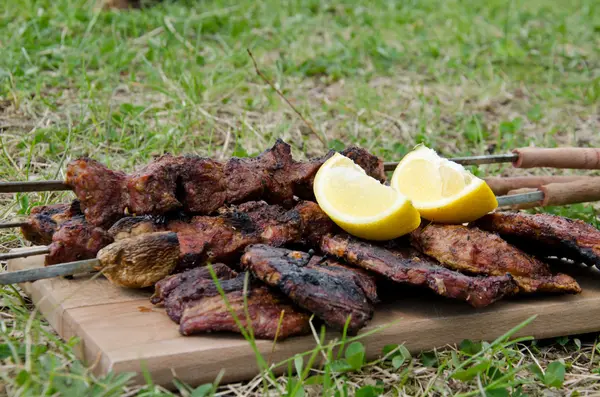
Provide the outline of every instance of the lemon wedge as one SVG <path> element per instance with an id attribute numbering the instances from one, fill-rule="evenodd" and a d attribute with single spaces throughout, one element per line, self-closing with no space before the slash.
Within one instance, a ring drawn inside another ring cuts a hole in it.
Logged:
<path id="1" fill-rule="evenodd" d="M 440 157 L 435 151 L 421 145 L 404 157 L 394 171 L 391 182 L 392 187 L 409 198 L 422 217 L 428 220 L 443 223 L 458 224 L 473 221 L 495 209 L 498 205 L 495 195 L 485 181 L 475 176 L 456 163 Z"/>
<path id="2" fill-rule="evenodd" d="M 371 240 L 389 240 L 399 237 L 412 231 L 420 225 L 420 215 L 409 200 L 403 195 L 366 174 L 364 170 L 350 159 L 340 154 L 336 153 L 321 166 L 315 177 L 313 188 L 318 203 L 324 212 L 339 226 L 347 232 L 358 237 Z"/>

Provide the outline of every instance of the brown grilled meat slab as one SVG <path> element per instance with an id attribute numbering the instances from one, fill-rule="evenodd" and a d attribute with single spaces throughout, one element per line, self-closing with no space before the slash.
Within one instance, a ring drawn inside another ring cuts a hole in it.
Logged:
<path id="1" fill-rule="evenodd" d="M 519 212 L 496 212 L 484 216 L 471 225 L 481 229 L 496 233 L 516 244 L 522 249 L 540 256 L 558 256 L 582 262 L 591 265 L 600 266 L 600 230 L 582 221 L 548 214 L 531 214 Z"/>
<path id="2" fill-rule="evenodd" d="M 313 201 L 312 184 L 316 173 L 325 160 L 331 156 L 333 152 L 323 157 L 303 162 L 293 160 L 290 146 L 279 139 L 273 147 L 254 158 L 233 158 L 224 163 L 215 160 L 193 156 L 177 156 L 165 155 L 130 175 L 117 171 L 112 171 L 98 162 L 87 158 L 82 158 L 71 162 L 67 167 L 66 183 L 72 187 L 79 200 L 87 220 L 94 225 L 108 227 L 127 213 L 136 215 L 161 214 L 178 209 L 202 215 L 210 214 L 222 206 L 254 200 L 264 200 L 271 204 L 278 204 L 289 208 L 295 203 L 295 197 Z M 386 180 L 382 161 L 361 148 L 350 148 L 342 152 L 366 169 L 367 173 L 382 181 Z"/>
<path id="3" fill-rule="evenodd" d="M 376 245 L 368 243 L 346 235 L 324 236 L 321 242 L 321 250 L 325 253 L 343 260 L 350 264 L 383 276 L 395 282 L 427 287 L 439 295 L 449 298 L 465 301 L 475 307 L 484 307 L 493 303 L 500 299 L 517 291 L 517 285 L 509 274 L 495 277 L 472 277 L 444 268 L 440 264 L 408 247 L 398 247 L 392 250 Z"/>
<path id="4" fill-rule="evenodd" d="M 218 295 L 218 291 L 208 268 L 209 267 L 199 267 L 180 273 L 169 276 L 156 283 L 155 288 L 155 292 L 151 298 L 151 302 L 156 305 L 164 306 L 169 317 L 177 323 L 179 323 L 183 312 L 189 302 L 195 301 L 204 297 Z M 227 280 L 235 278 L 238 274 L 224 264 L 216 264 L 212 266 L 216 276 L 221 282 Z M 227 289 L 234 284 L 227 283 Z M 224 289 L 225 293 L 231 292 L 230 290 Z"/>
<path id="5" fill-rule="evenodd" d="M 520 291 L 528 293 L 536 292 L 579 293 L 581 289 L 577 282 L 570 276 L 563 274 L 552 275 L 546 264 L 532 257 L 501 239 L 498 235 L 475 228 L 468 228 L 464 226 L 452 225 L 428 224 L 411 233 L 411 242 L 420 251 L 436 259 L 443 265 L 449 268 L 473 274 L 480 274 L 500 276 L 509 273 L 513 276 L 519 287 Z"/>
<path id="6" fill-rule="evenodd" d="M 241 261 L 242 267 L 252 272 L 256 277 L 269 285 L 278 289 L 300 307 L 313 313 L 331 327 L 340 330 L 344 328 L 346 321 L 350 317 L 348 332 L 353 334 L 366 325 L 373 315 L 374 307 L 361 286 L 353 278 L 340 274 L 342 271 L 314 263 L 308 267 L 311 257 L 307 253 L 259 244 L 248 247 Z"/>
<path id="7" fill-rule="evenodd" d="M 49 252 L 45 258 L 45 266 L 75 261 L 94 258 L 101 248 L 105 247 L 113 241 L 112 237 L 104 229 L 89 224 L 81 214 L 72 218 L 61 225 L 52 237 L 52 242 L 49 246 Z"/>
<path id="8" fill-rule="evenodd" d="M 272 291 L 266 286 L 251 282 L 244 298 L 244 284 L 245 272 L 235 278 L 221 281 L 220 284 L 225 293 L 229 305 L 244 328 L 252 327 L 254 337 L 261 339 L 275 339 L 282 340 L 292 336 L 307 334 L 310 329 L 310 315 L 292 305 L 288 298 L 278 293 Z M 236 323 L 222 296 L 215 289 L 204 288 L 201 298 L 188 302 L 181 316 L 179 330 L 182 335 L 189 335 L 201 333 L 229 331 L 230 332 L 241 332 Z M 245 300 L 248 316 L 246 315 Z"/>
<path id="9" fill-rule="evenodd" d="M 66 222 L 77 216 L 83 215 L 80 208 L 79 201 L 75 200 L 71 203 L 67 204 L 58 204 L 39 206 L 32 208 L 29 215 L 27 224 L 21 227 L 21 231 L 26 240 L 38 245 L 49 245 L 52 241 L 52 237 L 59 227 Z"/>

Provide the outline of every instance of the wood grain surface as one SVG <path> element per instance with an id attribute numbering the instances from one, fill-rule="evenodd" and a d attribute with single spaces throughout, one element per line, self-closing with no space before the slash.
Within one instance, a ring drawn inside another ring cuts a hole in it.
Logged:
<path id="1" fill-rule="evenodd" d="M 146 367 L 155 383 L 169 387 L 174 376 L 192 385 L 212 382 L 219 372 L 224 369 L 223 383 L 250 379 L 258 373 L 254 353 L 241 335 L 225 334 L 184 337 L 179 335 L 177 325 L 168 318 L 162 309 L 154 308 L 149 301 L 151 291 L 126 289 L 113 286 L 104 278 L 85 275 L 71 279 L 47 279 L 21 285 L 59 335 L 66 339 L 77 335 L 81 342 L 76 346 L 78 356 L 88 365 L 94 364 L 96 373 L 139 371 Z M 492 340 L 533 315 L 539 316 L 517 335 L 542 338 L 596 331 L 600 330 L 600 271 L 565 263 L 562 270 L 571 274 L 581 283 L 584 292 L 577 296 L 552 296 L 520 297 L 498 303 L 482 310 L 476 310 L 463 303 L 450 301 L 410 287 L 396 286 L 394 302 L 379 305 L 374 318 L 364 330 L 392 323 L 378 332 L 363 339 L 369 358 L 376 358 L 386 344 L 403 343 L 413 352 L 460 342 L 464 339 Z M 267 359 L 276 362 L 315 347 L 315 339 L 311 336 L 293 338 L 276 344 L 274 351 L 270 341 L 258 341 L 258 347 Z M 10 271 L 42 266 L 43 256 L 9 260 L 8 266 Z M 332 338 L 339 336 L 331 330 L 327 335 Z M 137 380 L 144 382 L 140 374 Z"/>

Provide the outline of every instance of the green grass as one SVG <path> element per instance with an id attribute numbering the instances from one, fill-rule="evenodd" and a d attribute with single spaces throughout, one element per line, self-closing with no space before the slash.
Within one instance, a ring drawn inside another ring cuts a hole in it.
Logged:
<path id="1" fill-rule="evenodd" d="M 492 0 L 487 2 L 447 1 L 206 1 L 173 1 L 130 12 L 99 12 L 90 1 L 6 0 L 0 7 L 0 180 L 62 179 L 65 161 L 86 154 L 117 168 L 129 170 L 164 152 L 201 154 L 218 157 L 255 155 L 280 137 L 293 144 L 296 157 L 319 155 L 328 150 L 256 74 L 246 50 L 251 49 L 262 70 L 313 124 L 332 149 L 358 143 L 388 160 L 397 159 L 421 141 L 447 156 L 506 152 L 518 146 L 600 146 L 598 107 L 600 98 L 600 6 L 597 1 Z M 300 371 L 303 377 L 276 377 L 268 387 L 290 395 L 319 393 L 323 385 L 340 394 L 370 396 L 382 390 L 389 394 L 480 394 L 485 387 L 489 395 L 540 394 L 545 387 L 562 384 L 570 394 L 597 391 L 599 353 L 595 334 L 584 338 L 539 342 L 500 342 L 470 362 L 480 345 L 469 343 L 409 358 L 401 348 L 374 363 L 362 363 L 359 345 L 348 345 L 344 357 L 351 370 L 334 360 L 319 373 Z M 0 323 L 0 393 L 34 396 L 87 388 L 90 395 L 117 395 L 128 392 L 154 396 L 168 393 L 150 383 L 137 389 L 123 377 L 94 378 L 73 356 L 73 341 L 60 341 L 41 317 L 31 314 L 31 305 L 17 289 L 2 287 Z M 0 196 L 0 217 L 9 219 L 41 203 L 67 200 L 68 192 Z M 550 210 L 598 224 L 594 206 L 578 205 Z M 548 174 L 549 170 L 518 171 L 506 166 L 488 166 L 473 170 L 481 175 Z M 3 230 L 0 245 L 6 249 L 26 244 L 16 232 Z M 194 393 L 181 384 L 181 394 L 200 396 L 203 390 Z M 239 390 L 260 395 L 264 389 L 250 390 L 246 383 Z M 529 366 L 537 361 L 542 370 Z"/>

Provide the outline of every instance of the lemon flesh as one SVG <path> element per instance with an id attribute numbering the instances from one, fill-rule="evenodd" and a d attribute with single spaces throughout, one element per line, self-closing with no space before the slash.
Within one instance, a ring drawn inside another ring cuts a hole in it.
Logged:
<path id="1" fill-rule="evenodd" d="M 403 158 L 396 168 L 392 177 L 391 186 L 396 190 L 411 199 L 415 207 L 425 219 L 437 222 L 458 224 L 473 221 L 495 209 L 498 205 L 495 195 L 486 183 L 481 179 L 474 176 L 460 165 L 440 157 L 432 150 L 423 146 L 419 146 Z"/>
<path id="2" fill-rule="evenodd" d="M 318 203 L 325 213 L 339 226 L 347 232 L 358 237 L 371 240 L 389 240 L 399 237 L 412 231 L 420 225 L 420 216 L 418 212 L 406 197 L 390 187 L 383 185 L 375 179 L 367 175 L 365 171 L 350 159 L 340 154 L 336 153 L 321 166 L 314 180 L 314 192 Z"/>

